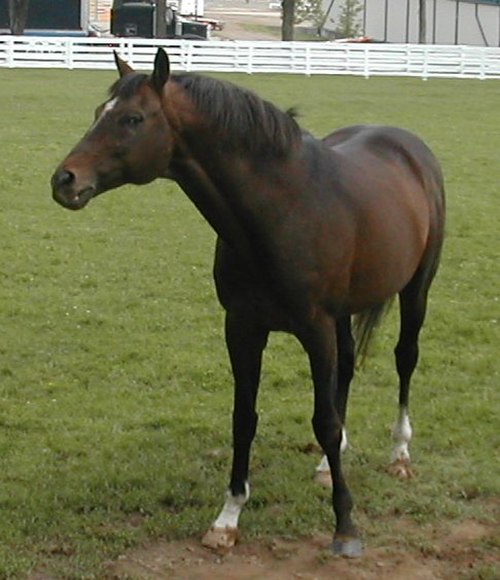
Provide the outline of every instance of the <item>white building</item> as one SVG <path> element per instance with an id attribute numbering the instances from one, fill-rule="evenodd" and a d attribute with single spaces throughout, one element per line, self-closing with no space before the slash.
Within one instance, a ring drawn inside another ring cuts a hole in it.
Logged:
<path id="1" fill-rule="evenodd" d="M 500 0 L 426 0 L 426 43 L 435 44 L 459 44 L 489 46 L 500 46 Z M 417 43 L 419 38 L 419 0 L 356 0 L 361 10 L 357 16 L 362 34 L 379 41 L 397 43 Z M 330 10 L 325 25 L 325 30 L 331 32 L 335 30 L 341 10 L 346 0 L 322 0 L 325 11 Z"/>

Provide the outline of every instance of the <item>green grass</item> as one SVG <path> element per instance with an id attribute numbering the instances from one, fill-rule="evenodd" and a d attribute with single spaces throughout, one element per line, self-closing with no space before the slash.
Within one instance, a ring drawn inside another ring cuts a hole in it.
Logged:
<path id="1" fill-rule="evenodd" d="M 2 107 L 0 174 L 0 518 L 0 578 L 25 577 L 33 568 L 61 578 L 98 578 L 106 561 L 147 538 L 201 536 L 220 507 L 229 472 L 232 389 L 222 334 L 223 316 L 210 281 L 214 234 L 174 183 L 160 182 L 141 188 L 127 187 L 97 199 L 83 212 L 71 213 L 52 203 L 48 181 L 55 166 L 82 134 L 115 75 L 109 72 L 0 70 L 0 100 Z M 389 427 L 396 413 L 396 380 L 392 357 L 397 315 L 392 311 L 353 387 L 349 418 L 351 449 L 346 457 L 346 473 L 356 501 L 355 515 L 370 546 L 395 542 L 391 521 L 402 514 L 418 524 L 470 518 L 493 521 L 499 495 L 498 447 L 499 373 L 499 232 L 500 130 L 497 115 L 499 82 L 444 80 L 233 75 L 229 79 L 253 89 L 282 107 L 299 106 L 302 125 L 319 135 L 340 126 L 355 123 L 387 123 L 405 127 L 422 135 L 442 161 L 447 183 L 449 220 L 442 266 L 431 295 L 428 321 L 421 340 L 422 359 L 413 384 L 414 461 L 419 477 L 408 484 L 396 483 L 383 472 L 389 454 Z M 310 422 L 312 399 L 306 356 L 289 336 L 274 336 L 267 351 L 259 409 L 261 418 L 252 461 L 252 499 L 240 522 L 246 538 L 282 535 L 301 536 L 332 529 L 328 493 L 312 484 L 310 476 L 319 457 L 305 452 L 313 438 Z M 410 543 L 423 541 L 418 534 L 404 539 Z"/>
<path id="2" fill-rule="evenodd" d="M 257 33 L 265 33 L 275 37 L 276 40 L 280 40 L 281 36 L 281 26 L 276 26 L 270 25 L 260 24 L 247 23 L 242 28 L 248 32 Z"/>

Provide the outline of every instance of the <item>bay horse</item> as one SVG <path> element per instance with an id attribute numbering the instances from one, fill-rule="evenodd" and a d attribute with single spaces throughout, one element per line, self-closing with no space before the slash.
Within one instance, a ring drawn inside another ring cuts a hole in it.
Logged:
<path id="1" fill-rule="evenodd" d="M 319 469 L 331 468 L 333 509 L 336 523 L 332 551 L 352 558 L 362 553 L 361 538 L 351 516 L 353 501 L 341 467 L 341 451 L 347 443 L 344 428 L 349 387 L 355 369 L 355 335 L 360 337 L 362 351 L 390 298 L 399 295 L 400 331 L 395 353 L 399 384 L 399 412 L 393 431 L 392 467 L 398 476 L 409 476 L 411 426 L 408 412 L 410 380 L 418 359 L 418 336 L 424 321 L 429 288 L 437 270 L 443 241 L 445 208 L 443 178 L 437 159 L 420 139 L 405 130 L 396 127 L 363 125 L 340 129 L 320 140 L 300 128 L 294 114 L 282 111 L 250 91 L 227 82 L 193 74 L 171 74 L 167 52 L 159 48 L 151 75 L 136 72 L 115 53 L 119 78 L 111 87 L 108 100 L 96 109 L 93 125 L 57 168 L 51 180 L 54 200 L 68 209 L 79 210 L 99 194 L 127 183 L 144 184 L 161 177 L 176 181 L 218 234 L 215 256 L 214 276 L 218 298 L 225 311 L 225 336 L 234 379 L 233 456 L 229 487 L 222 510 L 203 540 L 210 547 L 231 547 L 236 542 L 239 514 L 249 498 L 249 455 L 257 424 L 256 403 L 263 353 L 270 331 L 285 331 L 296 336 L 309 357 L 314 390 L 313 431 L 325 455 Z"/>

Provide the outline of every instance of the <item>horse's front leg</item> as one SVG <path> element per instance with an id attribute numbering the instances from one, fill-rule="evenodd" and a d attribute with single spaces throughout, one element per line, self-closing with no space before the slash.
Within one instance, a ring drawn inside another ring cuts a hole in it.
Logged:
<path id="1" fill-rule="evenodd" d="M 236 543 L 238 536 L 238 523 L 240 514 L 244 505 L 248 500 L 250 491 L 248 480 L 250 449 L 256 431 L 258 418 L 255 408 L 260 377 L 262 358 L 262 354 L 267 342 L 268 332 L 259 327 L 251 315 L 232 311 L 226 314 L 226 339 L 234 380 L 233 441 L 233 460 L 230 483 L 222 510 L 202 541 L 205 546 L 219 550 L 229 549 Z"/>
<path id="2" fill-rule="evenodd" d="M 348 447 L 347 433 L 345 428 L 346 420 L 347 404 L 350 384 L 354 375 L 355 351 L 355 346 L 351 326 L 351 316 L 338 319 L 336 324 L 338 372 L 337 385 L 335 399 L 335 408 L 343 426 L 342 431 L 342 436 L 340 448 L 342 453 L 346 451 Z M 322 460 L 316 468 L 316 473 L 315 478 L 318 483 L 326 487 L 332 487 L 332 481 L 329 463 L 326 455 L 323 455 Z"/>
<path id="3" fill-rule="evenodd" d="M 357 530 L 351 518 L 353 504 L 350 492 L 342 472 L 341 463 L 342 420 L 336 408 L 338 374 L 336 329 L 334 321 L 325 315 L 321 320 L 316 320 L 313 326 L 306 330 L 300 338 L 309 356 L 314 387 L 314 411 L 312 423 L 315 435 L 327 458 L 331 471 L 333 488 L 332 493 L 332 500 L 336 521 L 333 549 L 335 554 L 351 557 L 361 556 L 362 547 Z"/>

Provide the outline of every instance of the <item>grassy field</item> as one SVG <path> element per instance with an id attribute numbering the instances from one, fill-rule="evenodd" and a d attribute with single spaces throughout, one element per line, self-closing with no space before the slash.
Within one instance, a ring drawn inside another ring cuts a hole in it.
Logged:
<path id="1" fill-rule="evenodd" d="M 148 538 L 201 536 L 220 507 L 229 471 L 232 385 L 222 335 L 222 314 L 210 279 L 214 234 L 175 185 L 163 181 L 141 188 L 127 187 L 101 197 L 82 212 L 70 213 L 53 203 L 48 183 L 53 169 L 87 127 L 114 76 L 111 72 L 0 70 L 1 133 L 0 192 L 0 578 L 24 578 L 34 569 L 57 578 L 102 578 L 104 563 Z M 470 518 L 490 523 L 499 517 L 499 286 L 500 82 L 477 81 L 237 75 L 229 77 L 283 107 L 298 106 L 303 126 L 320 135 L 345 124 L 386 123 L 409 128 L 424 138 L 442 161 L 447 183 L 449 217 L 442 266 L 432 292 L 428 319 L 421 342 L 422 359 L 413 384 L 412 407 L 414 429 L 413 456 L 418 477 L 410 483 L 396 483 L 383 472 L 389 453 L 389 428 L 395 416 L 397 391 L 392 354 L 396 329 L 396 311 L 391 313 L 353 387 L 349 418 L 351 449 L 346 456 L 346 473 L 356 500 L 355 516 L 369 545 L 389 545 L 395 541 L 393 519 L 403 516 L 422 526 L 422 531 L 404 539 L 409 544 L 425 544 L 425 525 Z M 306 358 L 292 338 L 274 336 L 266 354 L 259 410 L 261 418 L 252 464 L 252 499 L 240 522 L 245 538 L 279 536 L 301 537 L 332 529 L 328 493 L 310 481 L 318 456 L 307 452 L 312 442 L 310 381 Z M 483 573 L 495 577 L 492 566 Z"/>

